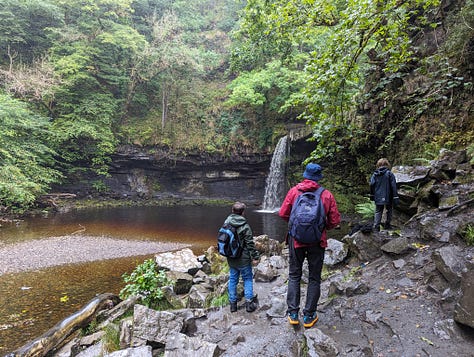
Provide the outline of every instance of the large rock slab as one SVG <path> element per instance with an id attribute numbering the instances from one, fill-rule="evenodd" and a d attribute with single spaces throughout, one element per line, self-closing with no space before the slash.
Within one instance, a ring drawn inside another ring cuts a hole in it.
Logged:
<path id="1" fill-rule="evenodd" d="M 438 270 L 450 284 L 456 286 L 460 283 L 461 279 L 461 274 L 465 266 L 464 260 L 460 248 L 453 246 L 446 246 L 438 249 L 432 254 L 432 258 Z"/>
<path id="2" fill-rule="evenodd" d="M 167 342 L 164 355 L 166 357 L 185 357 L 206 356 L 213 357 L 219 355 L 219 349 L 217 344 L 206 341 L 201 339 L 197 337 L 190 337 L 184 334 L 179 333 L 171 336 L 170 337 Z"/>
<path id="3" fill-rule="evenodd" d="M 344 261 L 348 254 L 348 249 L 347 244 L 334 239 L 328 239 L 328 246 L 325 251 L 324 264 L 329 266 L 333 266 L 338 264 Z"/>
<path id="4" fill-rule="evenodd" d="M 197 256 L 195 256 L 191 249 L 187 248 L 174 252 L 168 252 L 162 253 L 155 255 L 155 261 L 157 265 L 158 269 L 162 269 L 169 270 L 186 273 L 193 275 L 202 268 L 202 264 L 198 260 Z"/>
<path id="5" fill-rule="evenodd" d="M 461 284 L 461 296 L 455 307 L 454 316 L 455 321 L 468 326 L 474 328 L 474 263 L 470 262 L 472 263 L 467 264 L 465 271 L 462 273 Z"/>
<path id="6" fill-rule="evenodd" d="M 160 343 L 165 345 L 168 339 L 169 335 L 177 333 L 182 330 L 184 323 L 184 318 L 168 311 L 157 311 L 146 307 L 142 305 L 135 305 L 133 319 L 133 336 L 132 340 L 134 345 L 140 345 L 140 341 L 147 341 Z"/>

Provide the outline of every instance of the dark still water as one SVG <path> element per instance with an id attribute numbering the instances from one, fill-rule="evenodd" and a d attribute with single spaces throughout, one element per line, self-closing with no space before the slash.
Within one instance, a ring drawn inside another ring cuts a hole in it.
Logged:
<path id="1" fill-rule="evenodd" d="M 97 294 L 107 292 L 118 293 L 123 287 L 122 274 L 131 272 L 135 266 L 151 256 L 139 256 L 86 263 L 66 265 L 29 272 L 0 275 L 0 355 L 3 356 L 42 334 L 58 322 L 79 309 Z M 30 218 L 17 224 L 4 224 L 0 231 L 0 245 L 10 244 L 49 237 L 69 235 L 79 231 L 84 235 L 113 237 L 123 239 L 162 242 L 173 242 L 189 244 L 197 256 L 210 246 L 214 245 L 218 228 L 230 212 L 230 207 L 182 206 L 174 207 L 125 207 L 82 210 L 45 217 Z M 246 215 L 255 235 L 266 234 L 271 238 L 282 241 L 286 231 L 286 224 L 275 214 L 258 212 L 248 207 Z"/>

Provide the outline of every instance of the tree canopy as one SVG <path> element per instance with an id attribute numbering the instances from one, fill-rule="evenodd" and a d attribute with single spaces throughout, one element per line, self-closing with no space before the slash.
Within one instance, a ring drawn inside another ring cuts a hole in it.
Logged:
<path id="1" fill-rule="evenodd" d="M 231 66 L 240 76 L 233 83 L 243 82 L 246 86 L 232 84 L 230 101 L 234 102 L 237 97 L 251 105 L 260 104 L 271 89 L 266 84 L 267 67 L 276 60 L 293 73 L 288 82 L 301 84 L 298 90 L 288 92 L 278 111 L 283 112 L 300 107 L 300 118 L 305 120 L 313 129 L 313 137 L 317 146 L 311 158 L 329 158 L 340 149 L 347 146 L 353 136 L 365 137 L 361 132 L 366 130 L 366 122 L 358 116 L 360 107 L 367 98 L 368 78 L 380 86 L 384 86 L 384 82 L 370 76 L 375 71 L 384 78 L 385 85 L 402 76 L 418 65 L 424 54 L 416 40 L 440 26 L 439 12 L 440 0 L 398 0 L 382 1 L 362 0 L 352 1 L 302 0 L 284 1 L 248 0 L 239 29 L 236 33 Z M 386 121 L 382 110 L 374 121 Z M 261 89 L 257 92 L 249 90 L 250 86 Z M 281 84 L 271 87 L 277 90 Z"/>
<path id="2" fill-rule="evenodd" d="M 153 150 L 158 146 L 179 152 L 194 150 L 226 153 L 237 148 L 267 153 L 286 132 L 287 126 L 300 120 L 311 128 L 315 149 L 309 159 L 353 161 L 363 165 L 378 156 L 403 155 L 413 157 L 444 146 L 469 145 L 474 137 L 472 115 L 463 105 L 472 106 L 472 48 L 474 21 L 473 0 L 336 0 L 203 0 L 183 1 L 161 0 L 83 0 L 75 2 L 64 0 L 4 0 L 0 12 L 0 118 L 5 124 L 0 131 L 2 146 L 1 203 L 7 207 L 29 205 L 52 184 L 83 170 L 101 176 L 107 176 L 111 156 L 119 145 L 138 145 Z M 28 152 L 30 165 L 21 158 L 22 152 Z"/>

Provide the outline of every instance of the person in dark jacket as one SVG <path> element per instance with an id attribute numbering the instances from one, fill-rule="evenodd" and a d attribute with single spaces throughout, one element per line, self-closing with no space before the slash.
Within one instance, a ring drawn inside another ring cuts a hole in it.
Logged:
<path id="1" fill-rule="evenodd" d="M 290 325 L 298 325 L 299 321 L 298 317 L 300 306 L 300 283 L 302 275 L 302 268 L 304 260 L 307 259 L 309 271 L 305 308 L 303 310 L 303 317 L 304 327 L 308 328 L 313 326 L 318 321 L 317 307 L 320 296 L 320 292 L 321 274 L 323 265 L 325 250 L 327 246 L 327 235 L 326 231 L 337 227 L 340 223 L 340 214 L 338 210 L 335 198 L 330 191 L 325 189 L 321 194 L 321 200 L 323 204 L 326 216 L 326 224 L 319 243 L 307 244 L 299 242 L 292 237 L 288 235 L 287 240 L 289 247 L 289 276 L 287 298 L 287 312 Z M 292 208 L 298 196 L 304 192 L 309 191 L 316 191 L 320 186 L 317 182 L 323 178 L 321 165 L 311 163 L 307 165 L 303 174 L 304 180 L 293 187 L 289 190 L 279 210 L 279 216 L 288 222 L 289 220 Z"/>
<path id="2" fill-rule="evenodd" d="M 243 280 L 246 311 L 251 312 L 255 311 L 257 307 L 253 291 L 253 274 L 252 265 L 258 264 L 260 258 L 259 253 L 255 248 L 252 231 L 250 226 L 244 216 L 244 212 L 246 207 L 244 203 L 239 202 L 235 202 L 232 207 L 232 212 L 224 222 L 236 227 L 238 236 L 242 243 L 243 251 L 240 258 L 226 258 L 230 269 L 228 287 L 228 293 L 230 305 L 230 312 L 237 312 L 237 286 L 241 274 Z"/>
<path id="3" fill-rule="evenodd" d="M 395 175 L 390 170 L 390 163 L 386 158 L 382 158 L 377 161 L 375 170 L 370 179 L 370 198 L 375 202 L 375 209 L 373 229 L 376 231 L 380 231 L 380 226 L 384 209 L 386 209 L 386 220 L 384 224 L 384 229 L 392 229 L 391 223 L 392 217 L 393 205 L 397 206 L 399 204 L 399 200 L 396 183 Z"/>

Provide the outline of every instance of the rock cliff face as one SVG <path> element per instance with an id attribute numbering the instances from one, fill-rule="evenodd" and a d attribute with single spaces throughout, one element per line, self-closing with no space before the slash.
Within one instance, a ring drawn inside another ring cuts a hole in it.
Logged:
<path id="1" fill-rule="evenodd" d="M 111 190 L 120 194 L 150 198 L 156 198 L 173 196 L 192 197 L 243 199 L 257 201 L 262 199 L 265 185 L 265 180 L 268 173 L 271 154 L 263 155 L 242 153 L 227 158 L 221 155 L 197 154 L 190 154 L 179 156 L 171 155 L 165 151 L 153 150 L 147 151 L 125 146 L 114 156 L 111 172 L 112 177 L 106 182 Z"/>
<path id="2" fill-rule="evenodd" d="M 273 153 L 254 153 L 239 151 L 227 157 L 221 154 L 197 153 L 171 153 L 165 149 L 154 147 L 145 148 L 130 146 L 121 146 L 113 156 L 108 178 L 89 176 L 79 176 L 70 178 L 69 182 L 53 189 L 55 191 L 72 193 L 80 197 L 95 195 L 107 196 L 113 198 L 137 198 L 149 199 L 190 198 L 242 200 L 258 204 L 263 200 L 267 178 Z M 311 145 L 301 139 L 291 143 L 291 159 L 292 165 L 298 165 L 312 150 Z"/>
<path id="3" fill-rule="evenodd" d="M 156 199 L 179 198 L 234 199 L 238 199 L 257 202 L 263 199 L 266 178 L 268 174 L 272 153 L 264 154 L 241 153 L 228 157 L 220 155 L 200 154 L 184 154 L 179 156 L 157 148 L 140 148 L 129 146 L 120 147 L 112 159 L 108 178 L 90 176 L 86 177 L 81 176 L 70 178 L 69 182 L 53 189 L 58 191 L 74 193 L 79 197 L 101 194 L 114 198 L 133 198 Z"/>

